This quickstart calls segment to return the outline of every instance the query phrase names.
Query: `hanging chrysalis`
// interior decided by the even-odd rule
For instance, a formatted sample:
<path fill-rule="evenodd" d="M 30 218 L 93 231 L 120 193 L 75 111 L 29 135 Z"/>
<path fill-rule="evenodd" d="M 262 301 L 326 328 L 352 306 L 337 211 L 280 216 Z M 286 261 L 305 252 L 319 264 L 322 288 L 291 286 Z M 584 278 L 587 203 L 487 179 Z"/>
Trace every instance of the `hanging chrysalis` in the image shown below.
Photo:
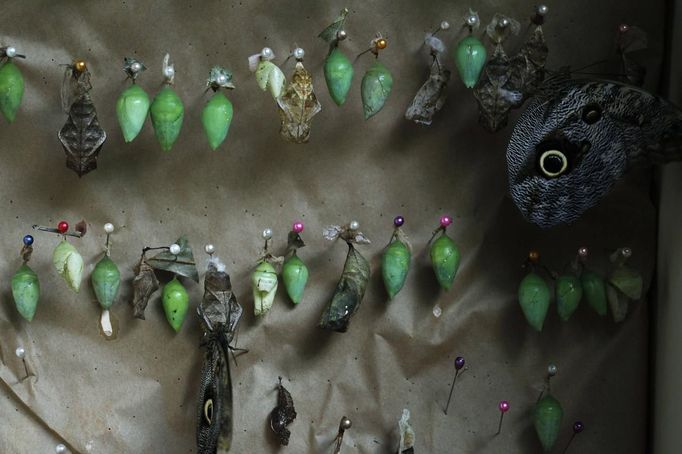
<path fill-rule="evenodd" d="M 549 8 L 545 5 L 537 5 L 535 15 L 530 19 L 532 31 L 519 51 L 511 60 L 511 77 L 517 80 L 515 85 L 522 94 L 523 98 L 522 103 L 534 95 L 538 88 L 545 79 L 545 66 L 549 50 L 545 40 L 542 26 Z M 514 109 L 520 105 L 513 105 Z"/>
<path fill-rule="evenodd" d="M 204 296 L 197 310 L 204 332 L 202 346 L 206 349 L 202 368 L 197 406 L 197 420 L 196 435 L 198 454 L 214 454 L 218 452 L 227 452 L 230 448 L 233 435 L 233 395 L 229 359 L 230 350 L 237 350 L 230 345 L 234 339 L 239 322 L 244 311 L 238 303 L 232 289 L 230 277 L 225 270 L 225 266 L 218 258 L 213 256 L 215 249 L 213 245 L 207 244 L 204 249 L 210 256 L 204 282 Z"/>
<path fill-rule="evenodd" d="M 367 70 L 363 77 L 361 85 L 361 93 L 363 105 L 364 117 L 366 120 L 378 113 L 383 107 L 387 99 L 391 92 L 393 84 L 393 78 L 391 72 L 378 60 L 379 52 L 387 47 L 388 43 L 387 39 L 378 32 L 376 36 L 370 43 L 370 48 L 362 53 L 371 52 L 375 57 L 375 61 L 371 67 Z"/>
<path fill-rule="evenodd" d="M 52 262 L 54 267 L 74 292 L 78 293 L 80 288 L 84 263 L 83 259 L 74 246 L 67 241 L 68 236 L 78 238 L 82 238 L 85 234 L 87 229 L 85 221 L 83 220 L 77 223 L 73 232 L 69 232 L 69 224 L 64 221 L 60 221 L 56 228 L 45 227 L 33 224 L 32 228 L 38 230 L 61 235 L 62 239 L 53 252 Z"/>
<path fill-rule="evenodd" d="M 479 78 L 487 57 L 487 52 L 483 43 L 473 35 L 473 31 L 480 27 L 480 20 L 478 14 L 470 9 L 468 14 L 464 19 L 464 28 L 468 29 L 469 34 L 458 43 L 454 55 L 456 64 L 462 81 L 467 88 L 473 88 L 476 84 Z"/>
<path fill-rule="evenodd" d="M 184 115 L 184 107 L 183 102 L 172 87 L 174 80 L 175 73 L 174 66 L 169 63 L 170 55 L 166 54 L 163 60 L 163 64 L 164 86 L 161 90 L 155 97 L 151 105 L 150 110 L 151 118 L 157 139 L 164 151 L 170 151 L 178 137 L 183 123 Z"/>
<path fill-rule="evenodd" d="M 292 54 L 296 60 L 296 65 L 291 81 L 277 100 L 281 122 L 280 134 L 285 139 L 294 143 L 304 143 L 309 141 L 312 117 L 321 111 L 321 106 L 317 99 L 313 89 L 312 76 L 303 66 L 304 50 L 296 47 Z"/>
<path fill-rule="evenodd" d="M 304 224 L 300 221 L 295 221 L 288 236 L 288 245 L 286 257 L 283 263 L 282 270 L 282 279 L 286 290 L 289 297 L 294 304 L 299 304 L 302 300 L 305 288 L 309 275 L 309 271 L 306 265 L 297 255 L 297 249 L 306 246 L 300 236 L 304 229 Z"/>
<path fill-rule="evenodd" d="M 147 262 L 145 257 L 147 249 L 145 247 L 139 261 L 134 268 L 133 291 L 133 299 L 131 303 L 133 307 L 133 314 L 135 318 L 145 320 L 144 312 L 151 296 L 154 293 L 159 289 L 160 285 L 152 267 Z"/>
<path fill-rule="evenodd" d="M 622 322 L 627 315 L 630 302 L 640 300 L 642 296 L 643 288 L 643 279 L 641 273 L 627 266 L 626 263 L 632 254 L 631 248 L 620 248 L 611 255 L 610 261 L 615 265 L 608 279 L 607 296 L 613 318 L 616 323 Z"/>
<path fill-rule="evenodd" d="M 644 84 L 646 73 L 646 67 L 640 64 L 631 58 L 629 54 L 636 51 L 643 50 L 648 48 L 648 40 L 646 32 L 635 26 L 624 24 L 620 24 L 618 28 L 618 33 L 616 41 L 619 55 L 621 60 L 621 67 L 623 75 L 619 78 L 624 82 L 640 87 Z"/>
<path fill-rule="evenodd" d="M 268 228 L 262 232 L 262 236 L 265 242 L 263 250 L 255 268 L 251 275 L 251 280 L 254 302 L 254 315 L 261 316 L 268 312 L 272 307 L 278 286 L 277 272 L 274 265 L 282 262 L 282 257 L 277 257 L 270 254 L 268 250 L 270 241 L 272 237 L 272 230 Z"/>
<path fill-rule="evenodd" d="M 366 290 L 370 275 L 370 267 L 368 261 L 355 249 L 354 244 L 366 244 L 371 243 L 359 229 L 359 223 L 355 220 L 344 226 L 333 225 L 325 229 L 323 233 L 325 239 L 333 241 L 339 238 L 343 239 L 348 247 L 348 252 L 341 277 L 331 300 L 322 313 L 319 323 L 321 328 L 338 332 L 346 332 L 351 318 L 359 308 Z"/>
<path fill-rule="evenodd" d="M 557 310 L 560 320 L 567 321 L 576 310 L 583 296 L 583 291 L 581 282 L 579 276 L 579 271 L 582 264 L 582 257 L 587 256 L 587 248 L 582 247 L 578 251 L 577 257 L 571 264 L 570 270 L 556 278 L 555 287 Z"/>
<path fill-rule="evenodd" d="M 406 235 L 401 228 L 406 220 L 401 216 L 394 217 L 394 230 L 388 245 L 384 250 L 382 257 L 382 275 L 385 287 L 391 301 L 395 296 L 403 287 L 410 267 L 411 253 L 411 246 Z"/>
<path fill-rule="evenodd" d="M 531 251 L 529 255 L 525 266 L 529 267 L 530 271 L 521 282 L 518 289 L 518 299 L 524 315 L 529 325 L 537 331 L 541 331 L 549 308 L 551 295 L 549 287 L 545 281 L 540 275 L 536 273 L 535 268 L 539 262 L 539 254 L 535 251 Z"/>
<path fill-rule="evenodd" d="M 415 435 L 414 431 L 409 423 L 410 415 L 410 411 L 407 409 L 403 409 L 401 417 L 398 424 L 399 427 L 400 439 L 399 447 L 397 453 L 400 454 L 415 454 L 414 446 L 415 440 Z"/>
<path fill-rule="evenodd" d="M 248 58 L 249 68 L 255 75 L 259 87 L 264 91 L 269 90 L 273 98 L 276 100 L 280 97 L 286 84 L 286 78 L 280 68 L 271 61 L 276 57 L 271 48 L 266 47 L 262 49 L 261 53 L 252 55 Z"/>
<path fill-rule="evenodd" d="M 67 159 L 66 166 L 77 173 L 80 177 L 97 168 L 97 159 L 100 151 L 107 137 L 105 132 L 99 125 L 97 113 L 89 93 L 92 87 L 90 80 L 90 73 L 84 61 L 78 60 L 66 67 L 61 93 L 62 108 L 68 115 L 68 119 L 57 135 L 64 149 Z"/>
<path fill-rule="evenodd" d="M 22 264 L 12 278 L 11 283 L 12 294 L 17 310 L 22 317 L 29 322 L 33 320 L 39 300 L 40 294 L 40 286 L 38 278 L 36 274 L 28 265 L 33 249 L 34 237 L 26 234 L 23 238 L 23 246 L 21 252 Z"/>
<path fill-rule="evenodd" d="M 607 313 L 608 299 L 607 301 L 606 281 L 597 273 L 587 268 L 585 264 L 588 254 L 586 249 L 585 254 L 580 257 L 583 264 L 583 270 L 580 276 L 580 279 L 583 290 L 583 296 L 589 305 L 601 316 L 605 316 Z"/>
<path fill-rule="evenodd" d="M 439 228 L 435 231 L 431 240 L 430 255 L 432 266 L 434 270 L 436 278 L 440 286 L 444 290 L 449 290 L 453 282 L 459 267 L 461 256 L 459 249 L 453 240 L 447 235 L 446 230 L 448 226 L 452 224 L 452 218 L 449 216 L 441 216 Z M 441 234 L 434 242 L 433 239 L 439 233 Z"/>
<path fill-rule="evenodd" d="M 443 21 L 437 30 L 426 37 L 424 42 L 430 53 L 432 60 L 430 67 L 430 74 L 428 78 L 421 87 L 408 107 L 405 114 L 405 118 L 418 124 L 429 125 L 432 123 L 433 116 L 441 109 L 445 102 L 447 94 L 447 86 L 450 76 L 450 71 L 443 67 L 439 56 L 445 52 L 445 46 L 443 42 L 435 36 L 439 31 L 449 29 L 450 25 L 447 21 Z"/>
<path fill-rule="evenodd" d="M 350 11 L 345 7 L 336 20 L 321 32 L 318 36 L 329 44 L 329 52 L 325 60 L 324 67 L 325 80 L 331 97 L 339 107 L 345 103 L 350 88 L 354 73 L 352 63 L 348 57 L 338 48 L 339 42 L 347 39 L 347 34 L 344 28 L 346 17 Z"/>
<path fill-rule="evenodd" d="M 550 379 L 557 374 L 557 366 L 552 364 L 548 366 L 548 373 L 543 390 L 536 403 L 533 416 L 535 429 L 539 440 L 543 448 L 544 452 L 550 452 L 558 439 L 560 433 L 563 414 L 563 410 L 558 400 L 550 394 Z"/>
<path fill-rule="evenodd" d="M 120 284 L 120 273 L 118 267 L 110 258 L 110 236 L 114 230 L 114 226 L 110 223 L 105 223 L 104 228 L 107 235 L 106 239 L 104 256 L 96 265 L 91 276 L 92 285 L 97 299 L 102 309 L 101 322 L 102 332 L 107 336 L 113 336 L 113 328 L 111 324 L 109 310 L 117 296 Z"/>
<path fill-rule="evenodd" d="M 231 102 L 219 88 L 234 89 L 235 87 L 232 81 L 232 73 L 228 70 L 219 66 L 214 66 L 210 72 L 207 86 L 215 92 L 204 108 L 202 114 L 202 124 L 210 146 L 215 151 L 223 142 L 226 139 L 233 116 L 233 107 Z"/>
<path fill-rule="evenodd" d="M 289 442 L 290 432 L 286 427 L 294 421 L 297 415 L 295 409 L 292 397 L 288 390 L 282 385 L 282 378 L 279 377 L 277 406 L 272 411 L 270 415 L 270 427 L 277 437 L 280 445 L 287 446 Z"/>
<path fill-rule="evenodd" d="M 25 58 L 25 56 L 18 54 L 16 48 L 11 46 L 0 47 L 0 110 L 8 122 L 11 123 L 15 120 L 17 111 L 21 103 L 24 92 L 24 80 L 20 71 L 13 61 L 14 58 Z"/>
<path fill-rule="evenodd" d="M 164 286 L 162 292 L 162 303 L 167 320 L 176 333 L 182 326 L 189 308 L 189 297 L 188 292 L 177 277 L 182 276 L 190 278 L 196 282 L 199 280 L 193 253 L 186 236 L 182 235 L 175 243 L 168 246 L 152 248 L 148 247 L 144 248 L 138 271 L 148 273 L 145 275 L 137 274 L 133 285 L 140 286 L 140 295 L 144 296 L 142 290 L 150 291 L 146 300 L 135 305 L 136 314 L 140 305 L 142 314 L 148 298 L 156 289 L 158 284 L 155 277 L 149 276 L 146 265 L 154 269 L 174 273 L 173 279 Z M 160 253 L 149 259 L 145 259 L 145 252 L 153 249 L 163 249 Z M 136 287 L 136 297 L 139 289 Z"/>
<path fill-rule="evenodd" d="M 150 106 L 150 100 L 148 94 L 137 83 L 137 76 L 147 69 L 142 63 L 132 58 L 124 57 L 124 71 L 128 77 L 132 82 L 130 86 L 122 92 L 117 101 L 116 107 L 117 117 L 126 143 L 130 142 L 136 138 L 143 126 L 149 112 Z"/>

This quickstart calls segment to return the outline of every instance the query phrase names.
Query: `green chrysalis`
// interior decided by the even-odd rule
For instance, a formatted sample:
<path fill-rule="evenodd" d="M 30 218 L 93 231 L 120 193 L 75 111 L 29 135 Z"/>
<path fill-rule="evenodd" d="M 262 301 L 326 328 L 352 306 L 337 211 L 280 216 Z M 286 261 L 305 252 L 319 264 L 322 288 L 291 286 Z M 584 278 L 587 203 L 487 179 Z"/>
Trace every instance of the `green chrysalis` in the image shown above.
<path fill-rule="evenodd" d="M 271 309 L 278 286 L 278 281 L 275 268 L 268 262 L 263 259 L 255 268 L 251 275 L 251 279 L 254 301 L 254 312 L 256 316 L 263 315 Z"/>
<path fill-rule="evenodd" d="M 289 297 L 293 303 L 298 304 L 302 299 L 304 291 L 309 275 L 309 270 L 295 252 L 285 260 L 282 269 L 282 278 L 286 290 Z"/>
<path fill-rule="evenodd" d="M 34 317 L 39 299 L 40 293 L 40 287 L 38 278 L 36 274 L 27 264 L 23 264 L 17 271 L 12 278 L 11 283 L 12 294 L 17 310 L 23 318 L 30 322 Z"/>
<path fill-rule="evenodd" d="M 485 46 L 480 40 L 473 36 L 469 35 L 460 41 L 455 50 L 455 57 L 456 63 L 461 79 L 467 88 L 472 88 L 476 85 L 486 61 L 487 53 Z"/>
<path fill-rule="evenodd" d="M 69 286 L 74 292 L 78 293 L 80 288 L 84 263 L 82 256 L 78 252 L 75 247 L 65 240 L 62 240 L 55 249 L 53 253 L 53 264 L 58 273 L 62 276 Z"/>
<path fill-rule="evenodd" d="M 454 241 L 443 231 L 442 235 L 432 243 L 430 250 L 430 255 L 432 264 L 438 283 L 443 290 L 449 290 L 458 270 L 461 256 L 458 248 Z"/>
<path fill-rule="evenodd" d="M 383 107 L 391 91 L 393 83 L 393 79 L 390 72 L 378 59 L 367 71 L 363 77 L 361 85 L 361 92 L 364 114 L 364 118 L 368 119 L 379 112 Z"/>
<path fill-rule="evenodd" d="M 185 319 L 189 306 L 189 295 L 184 287 L 175 276 L 169 283 L 164 286 L 163 290 L 162 303 L 166 317 L 169 323 L 176 332 L 179 331 Z"/>
<path fill-rule="evenodd" d="M 182 126 L 184 115 L 184 107 L 182 101 L 170 85 L 166 85 L 156 96 L 153 101 L 150 110 L 152 122 L 156 136 L 161 146 L 164 151 L 169 151 L 172 147 L 178 137 Z"/>
<path fill-rule="evenodd" d="M 405 283 L 410 266 L 411 254 L 409 247 L 398 239 L 394 240 L 386 248 L 382 256 L 382 275 L 385 287 L 390 299 L 393 299 L 397 293 L 401 290 Z"/>
<path fill-rule="evenodd" d="M 560 433 L 563 410 L 559 402 L 553 396 L 546 394 L 536 403 L 534 411 L 534 423 L 537 434 L 544 451 L 547 452 L 551 451 Z"/>
<path fill-rule="evenodd" d="M 233 116 L 233 108 L 232 104 L 226 96 L 221 92 L 216 92 L 207 103 L 204 108 L 202 114 L 202 124 L 210 146 L 214 151 L 220 146 L 227 136 Z"/>
<path fill-rule="evenodd" d="M 115 301 L 120 285 L 120 273 L 117 265 L 113 262 L 109 256 L 105 255 L 96 265 L 91 276 L 91 280 L 94 291 L 98 301 L 103 309 L 109 309 Z"/>
<path fill-rule="evenodd" d="M 330 95 L 334 102 L 339 106 L 344 104 L 352 82 L 354 70 L 351 62 L 345 54 L 337 48 L 334 48 L 329 54 L 325 60 L 324 67 L 324 72 L 325 78 Z"/>
<path fill-rule="evenodd" d="M 604 316 L 607 314 L 607 302 L 606 285 L 603 279 L 597 274 L 591 271 L 584 271 L 581 276 L 581 282 L 583 289 L 583 293 L 587 302 L 599 315 Z"/>
<path fill-rule="evenodd" d="M 24 92 L 24 79 L 18 67 L 10 59 L 0 67 L 0 110 L 10 124 L 15 120 L 16 114 L 22 100 Z"/>
<path fill-rule="evenodd" d="M 556 297 L 557 309 L 559 316 L 563 321 L 567 321 L 576 310 L 583 295 L 583 289 L 579 278 L 573 275 L 562 275 L 557 278 L 555 286 L 556 288 Z"/>
<path fill-rule="evenodd" d="M 143 126 L 149 111 L 150 105 L 149 95 L 137 84 L 133 84 L 122 92 L 117 101 L 116 110 L 118 119 L 124 138 L 125 142 L 130 142 L 136 138 Z"/>
<path fill-rule="evenodd" d="M 520 283 L 518 291 L 518 299 L 525 317 L 530 325 L 537 331 L 541 331 L 550 305 L 550 289 L 544 279 L 534 272 L 530 272 Z"/>

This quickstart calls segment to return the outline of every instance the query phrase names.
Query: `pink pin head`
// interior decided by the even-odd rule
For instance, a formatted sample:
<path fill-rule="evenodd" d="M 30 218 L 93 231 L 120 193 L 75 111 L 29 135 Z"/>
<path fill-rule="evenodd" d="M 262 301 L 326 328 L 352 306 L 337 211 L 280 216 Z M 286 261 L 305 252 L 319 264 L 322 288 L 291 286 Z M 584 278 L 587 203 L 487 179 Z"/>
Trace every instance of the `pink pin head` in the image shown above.
<path fill-rule="evenodd" d="M 509 411 L 510 407 L 509 402 L 505 400 L 499 401 L 498 408 L 501 413 L 505 413 Z"/>
<path fill-rule="evenodd" d="M 296 233 L 302 233 L 304 230 L 304 223 L 301 221 L 295 221 L 292 226 L 292 230 Z"/>
<path fill-rule="evenodd" d="M 452 222 L 453 222 L 451 217 L 447 215 L 444 215 L 440 217 L 440 226 L 444 228 L 445 228 L 452 224 Z"/>

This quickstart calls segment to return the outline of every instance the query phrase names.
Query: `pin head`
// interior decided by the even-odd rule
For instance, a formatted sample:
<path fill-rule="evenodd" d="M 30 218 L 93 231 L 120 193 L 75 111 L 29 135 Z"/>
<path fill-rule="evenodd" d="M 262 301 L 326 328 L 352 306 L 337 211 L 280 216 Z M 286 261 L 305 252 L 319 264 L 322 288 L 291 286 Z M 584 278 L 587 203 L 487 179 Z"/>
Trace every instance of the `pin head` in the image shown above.
<path fill-rule="evenodd" d="M 347 37 L 347 32 L 344 30 L 339 30 L 336 35 L 337 39 L 337 40 L 341 41 L 346 39 Z"/>
<path fill-rule="evenodd" d="M 23 237 L 23 244 L 27 246 L 31 246 L 34 242 L 34 238 L 32 235 L 28 235 L 28 234 Z"/>
<path fill-rule="evenodd" d="M 573 425 L 573 430 L 576 435 L 584 430 L 584 426 L 582 422 L 580 421 L 575 421 Z"/>
<path fill-rule="evenodd" d="M 85 61 L 81 60 L 78 60 L 74 62 L 74 66 L 75 70 L 82 73 L 83 72 L 86 70 L 86 65 Z"/>
<path fill-rule="evenodd" d="M 181 251 L 181 247 L 177 244 L 174 243 L 169 246 L 169 250 L 171 254 L 176 255 L 178 255 Z"/>
<path fill-rule="evenodd" d="M 536 9 L 536 13 L 540 16 L 545 16 L 548 12 L 549 9 L 547 5 L 541 4 L 539 5 L 538 5 Z"/>
<path fill-rule="evenodd" d="M 300 60 L 304 59 L 305 53 L 304 49 L 298 47 L 294 49 L 292 53 L 295 59 Z"/>
<path fill-rule="evenodd" d="M 23 347 L 19 347 L 15 350 L 15 354 L 18 358 L 23 359 L 25 356 L 25 350 Z"/>
<path fill-rule="evenodd" d="M 386 48 L 388 44 L 387 40 L 384 38 L 378 38 L 376 42 L 376 48 L 380 50 L 382 50 Z"/>
<path fill-rule="evenodd" d="M 262 236 L 265 240 L 269 240 L 271 239 L 273 234 L 272 229 L 268 228 L 267 228 L 262 231 Z"/>
<path fill-rule="evenodd" d="M 450 27 L 450 25 L 448 21 L 442 21 L 440 25 L 440 29 L 443 30 L 448 30 Z"/>
<path fill-rule="evenodd" d="M 69 224 L 65 221 L 62 221 L 58 223 L 57 228 L 58 231 L 63 234 L 67 232 L 69 228 Z"/>
<path fill-rule="evenodd" d="M 624 23 L 619 25 L 619 32 L 621 33 L 625 33 L 629 31 L 630 27 L 628 24 L 624 24 Z"/>
<path fill-rule="evenodd" d="M 399 215 L 394 218 L 394 226 L 397 227 L 401 227 L 403 224 L 404 226 L 405 221 L 404 217 Z"/>
<path fill-rule="evenodd" d="M 452 222 L 453 222 L 451 217 L 447 215 L 444 215 L 440 217 L 440 226 L 444 228 L 445 228 L 452 224 Z"/>
<path fill-rule="evenodd" d="M 621 253 L 624 258 L 628 258 L 631 257 L 632 253 L 632 251 L 631 249 L 626 247 L 622 249 Z"/>
<path fill-rule="evenodd" d="M 547 373 L 549 377 L 552 377 L 556 375 L 558 371 L 558 369 L 556 365 L 554 364 L 550 364 L 547 369 Z"/>
<path fill-rule="evenodd" d="M 583 258 L 585 258 L 588 256 L 589 252 L 588 248 L 586 247 L 580 247 L 578 251 L 578 255 Z"/>
<path fill-rule="evenodd" d="M 10 47 L 12 46 L 5 48 L 5 53 L 7 57 L 11 58 L 16 56 L 17 52 L 15 47 Z"/>
<path fill-rule="evenodd" d="M 105 223 L 103 227 L 105 232 L 105 233 L 110 234 L 114 232 L 114 225 L 111 223 Z"/>
<path fill-rule="evenodd" d="M 463 357 L 459 356 L 457 357 L 456 357 L 454 362 L 455 368 L 455 369 L 459 371 L 460 370 L 464 367 L 465 363 L 465 359 Z"/>
<path fill-rule="evenodd" d="M 292 226 L 292 230 L 296 233 L 300 234 L 301 233 L 304 231 L 304 223 L 301 221 L 295 221 Z"/>
<path fill-rule="evenodd" d="M 503 400 L 498 403 L 498 408 L 501 413 L 505 413 L 509 411 L 510 407 L 509 401 Z"/>
<path fill-rule="evenodd" d="M 207 254 L 212 255 L 215 251 L 215 246 L 212 244 L 206 244 L 204 249 Z"/>
<path fill-rule="evenodd" d="M 267 60 L 274 58 L 274 53 L 271 48 L 267 47 L 264 47 L 261 52 L 262 59 L 263 58 Z"/>
<path fill-rule="evenodd" d="M 347 430 L 351 428 L 352 424 L 351 420 L 348 418 L 344 416 L 341 421 L 340 426 L 343 430 Z"/>
<path fill-rule="evenodd" d="M 67 449 L 65 445 L 60 443 L 55 446 L 55 453 L 58 454 L 62 454 L 67 453 Z"/>
<path fill-rule="evenodd" d="M 354 231 L 359 229 L 360 227 L 359 222 L 354 220 L 350 222 L 349 225 L 350 230 L 354 230 Z"/>
<path fill-rule="evenodd" d="M 530 250 L 528 256 L 529 261 L 533 263 L 537 263 L 539 260 L 540 256 L 539 252 L 535 250 Z"/>

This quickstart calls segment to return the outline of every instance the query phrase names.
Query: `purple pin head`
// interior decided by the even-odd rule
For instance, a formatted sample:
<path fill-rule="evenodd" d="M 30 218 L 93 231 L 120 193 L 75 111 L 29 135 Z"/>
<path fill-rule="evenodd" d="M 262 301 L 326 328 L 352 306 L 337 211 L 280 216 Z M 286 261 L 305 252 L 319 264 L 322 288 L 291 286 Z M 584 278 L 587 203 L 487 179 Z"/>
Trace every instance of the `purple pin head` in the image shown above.
<path fill-rule="evenodd" d="M 465 363 L 465 359 L 463 357 L 459 356 L 457 357 L 456 357 L 454 362 L 455 368 L 455 369 L 459 371 L 460 370 L 464 367 Z"/>
<path fill-rule="evenodd" d="M 505 413 L 509 411 L 510 407 L 509 401 L 503 400 L 499 402 L 498 407 L 498 408 L 501 413 Z"/>
<path fill-rule="evenodd" d="M 400 227 L 404 224 L 405 220 L 404 217 L 399 215 L 395 217 L 393 222 L 395 227 Z"/>
<path fill-rule="evenodd" d="M 445 228 L 452 224 L 452 222 L 453 222 L 451 217 L 447 215 L 444 215 L 440 217 L 440 226 L 444 228 Z"/>
<path fill-rule="evenodd" d="M 576 421 L 573 426 L 573 430 L 575 434 L 581 433 L 584 429 L 584 426 L 582 422 L 580 421 Z"/>
<path fill-rule="evenodd" d="M 294 232 L 299 234 L 303 232 L 304 228 L 304 223 L 301 221 L 297 221 L 293 223 L 292 229 Z"/>

